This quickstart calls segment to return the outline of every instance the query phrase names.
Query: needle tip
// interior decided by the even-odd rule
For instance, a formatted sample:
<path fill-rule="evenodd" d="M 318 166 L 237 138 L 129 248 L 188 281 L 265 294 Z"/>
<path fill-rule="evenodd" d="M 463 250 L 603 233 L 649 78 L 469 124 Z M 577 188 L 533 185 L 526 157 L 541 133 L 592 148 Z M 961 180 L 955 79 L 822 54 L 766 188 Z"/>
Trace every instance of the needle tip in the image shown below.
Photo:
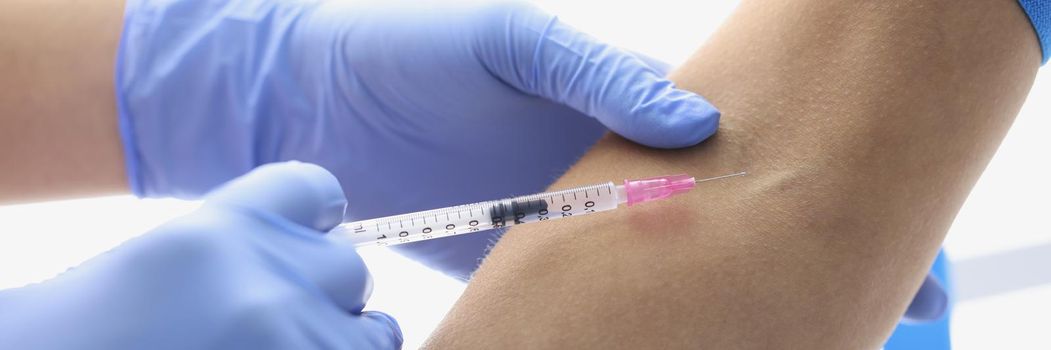
<path fill-rule="evenodd" d="M 740 176 L 747 175 L 747 171 L 741 171 L 739 172 L 725 175 L 707 178 L 695 180 L 695 183 L 699 183 L 709 181 L 722 179 L 727 178 Z"/>

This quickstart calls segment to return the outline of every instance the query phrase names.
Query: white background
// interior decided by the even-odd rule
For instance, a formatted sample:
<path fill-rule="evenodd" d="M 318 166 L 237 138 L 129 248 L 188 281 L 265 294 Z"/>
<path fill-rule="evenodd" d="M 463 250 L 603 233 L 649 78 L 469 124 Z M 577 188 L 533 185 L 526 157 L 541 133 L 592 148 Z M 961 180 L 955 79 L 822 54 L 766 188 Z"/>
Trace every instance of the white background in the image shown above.
<path fill-rule="evenodd" d="M 959 301 L 953 321 L 953 339 L 957 349 L 1024 348 L 1050 348 L 1051 338 L 1047 332 L 1051 319 L 1051 227 L 1048 223 L 1051 195 L 1051 172 L 1046 165 L 1051 144 L 1051 107 L 1051 75 L 1042 72 L 1016 123 L 954 223 L 945 245 L 957 268 Z M 193 209 L 198 203 L 172 200 L 139 200 L 126 196 L 0 207 L 0 288 L 15 287 L 48 278 L 166 220 Z M 731 12 L 737 1 L 700 2 L 670 1 L 623 2 L 550 0 L 537 2 L 566 21 L 606 41 L 674 63 L 682 62 L 715 28 Z M 377 285 L 369 308 L 386 311 L 398 318 L 404 330 L 407 349 L 416 348 L 428 335 L 464 287 L 458 283 L 384 250 L 369 250 L 362 253 L 373 272 Z"/>

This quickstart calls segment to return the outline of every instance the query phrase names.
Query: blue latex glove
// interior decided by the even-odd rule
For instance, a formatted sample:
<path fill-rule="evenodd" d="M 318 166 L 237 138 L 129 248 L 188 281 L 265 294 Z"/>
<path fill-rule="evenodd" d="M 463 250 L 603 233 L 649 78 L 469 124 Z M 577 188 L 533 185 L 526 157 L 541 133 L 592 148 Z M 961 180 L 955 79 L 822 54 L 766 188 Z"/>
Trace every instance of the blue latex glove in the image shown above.
<path fill-rule="evenodd" d="M 946 290 L 933 273 L 929 273 L 905 313 L 905 320 L 912 322 L 924 322 L 937 320 L 944 314 L 949 307 L 949 299 Z"/>
<path fill-rule="evenodd" d="M 209 195 L 201 209 L 158 228 L 49 281 L 0 293 L 0 349 L 282 349 L 345 348 L 378 349 L 399 348 L 402 340 L 399 327 L 391 317 L 378 312 L 361 312 L 371 290 L 370 277 L 361 259 L 351 247 L 327 239 L 322 233 L 340 222 L 346 202 L 336 178 L 317 166 L 300 163 L 288 163 L 265 166 L 232 182 Z"/>
<path fill-rule="evenodd" d="M 940 286 L 943 293 L 936 293 L 934 298 L 943 302 L 928 302 L 928 305 L 941 305 L 941 310 L 933 308 L 934 313 L 912 309 L 919 306 L 920 301 L 931 297 L 923 290 L 929 287 L 925 286 L 919 291 L 904 321 L 900 322 L 890 338 L 884 345 L 884 350 L 910 350 L 914 349 L 935 350 L 947 350 L 951 349 L 950 323 L 952 310 L 952 300 L 953 280 L 951 276 L 949 261 L 944 251 L 941 251 L 936 259 L 925 284 Z M 918 323 L 916 317 L 909 317 L 910 313 L 916 315 L 921 313 L 924 317 Z M 944 291 L 949 291 L 950 295 L 946 296 Z M 940 317 L 934 315 L 940 313 Z"/>
<path fill-rule="evenodd" d="M 126 25 L 119 56 L 118 93 L 130 180 L 137 195 L 193 197 L 262 163 L 296 159 L 322 165 L 338 176 L 351 201 L 348 219 L 354 220 L 539 191 L 555 180 L 609 128 L 633 140 L 656 147 L 682 147 L 696 144 L 716 132 L 719 112 L 698 95 L 678 89 L 657 70 L 634 55 L 596 41 L 531 6 L 519 3 L 251 1 L 131 1 L 127 5 Z M 465 280 L 499 234 L 488 232 L 404 246 L 403 253 Z"/>

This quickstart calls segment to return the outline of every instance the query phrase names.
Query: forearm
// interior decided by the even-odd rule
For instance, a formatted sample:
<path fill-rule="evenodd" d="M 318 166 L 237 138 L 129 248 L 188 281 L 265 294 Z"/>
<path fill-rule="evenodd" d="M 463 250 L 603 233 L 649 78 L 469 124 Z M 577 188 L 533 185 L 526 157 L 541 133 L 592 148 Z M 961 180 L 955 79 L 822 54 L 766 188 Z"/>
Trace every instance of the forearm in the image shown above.
<path fill-rule="evenodd" d="M 435 347 L 499 348 L 507 345 L 552 347 L 691 348 L 876 348 L 890 332 L 918 286 L 956 212 L 1002 138 L 1027 93 L 1040 59 L 1039 48 L 1024 14 L 1013 1 L 911 1 L 873 2 L 800 0 L 796 1 L 746 1 L 725 26 L 672 77 L 679 85 L 706 96 L 724 112 L 719 135 L 696 149 L 669 152 L 645 149 L 612 137 L 599 144 L 553 188 L 623 177 L 640 177 L 682 172 L 701 177 L 747 169 L 749 177 L 708 185 L 673 202 L 636 207 L 619 217 L 599 216 L 513 230 L 497 245 L 430 344 Z"/>
<path fill-rule="evenodd" d="M 0 73 L 3 77 L 0 89 L 0 203 L 127 191 L 117 123 L 113 79 L 115 53 L 120 34 L 123 1 L 26 1 L 5 2 L 0 13 Z"/>

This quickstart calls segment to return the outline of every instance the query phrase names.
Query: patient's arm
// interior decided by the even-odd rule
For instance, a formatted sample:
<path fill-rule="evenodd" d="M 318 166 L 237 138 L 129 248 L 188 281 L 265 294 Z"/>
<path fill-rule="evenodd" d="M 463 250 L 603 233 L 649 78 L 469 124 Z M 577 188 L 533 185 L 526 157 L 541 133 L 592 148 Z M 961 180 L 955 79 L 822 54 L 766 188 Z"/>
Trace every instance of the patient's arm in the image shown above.
<path fill-rule="evenodd" d="M 879 347 L 895 325 L 924 276 L 952 219 L 1010 125 L 1028 91 L 1040 60 L 1038 44 L 1023 12 L 1013 0 L 952 0 L 908 1 L 746 0 L 722 29 L 672 76 L 676 82 L 711 99 L 724 113 L 718 136 L 691 151 L 661 151 L 643 148 L 612 136 L 603 141 L 552 188 L 560 188 L 624 177 L 642 177 L 683 172 L 703 178 L 747 169 L 749 176 L 707 184 L 678 199 L 629 208 L 619 216 L 604 214 L 512 230 L 497 246 L 428 345 L 447 348 L 755 348 L 846 349 Z"/>

